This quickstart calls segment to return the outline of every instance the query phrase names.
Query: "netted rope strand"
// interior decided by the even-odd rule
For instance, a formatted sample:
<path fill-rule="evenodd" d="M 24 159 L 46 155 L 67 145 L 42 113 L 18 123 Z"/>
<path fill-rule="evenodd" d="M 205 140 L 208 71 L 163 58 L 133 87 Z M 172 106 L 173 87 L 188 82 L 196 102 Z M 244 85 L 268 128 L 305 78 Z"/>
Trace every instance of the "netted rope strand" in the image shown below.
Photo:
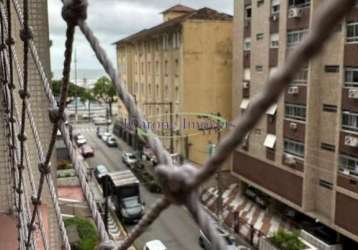
<path fill-rule="evenodd" d="M 38 188 L 37 201 L 34 202 L 34 208 L 32 217 L 30 225 L 34 223 L 35 218 L 38 208 L 40 204 L 40 198 L 42 194 L 43 187 L 43 183 L 50 172 L 50 161 L 54 148 L 59 121 L 63 119 L 64 111 L 66 103 L 69 83 L 70 67 L 71 69 L 72 52 L 74 37 L 75 28 L 75 24 L 73 19 L 68 19 L 71 20 L 68 24 L 66 34 L 66 42 L 65 57 L 63 75 L 63 79 L 59 107 L 55 106 L 50 110 L 50 119 L 53 124 L 51 138 L 46 156 L 44 162 L 40 164 L 40 170 L 41 174 L 40 179 L 40 184 Z M 70 249 L 70 247 L 67 236 L 62 240 L 64 240 L 66 249 Z M 61 227 L 61 235 L 66 235 L 66 232 Z M 55 193 L 53 189 L 50 183 L 50 192 Z M 62 217 L 59 218 L 59 223 L 62 223 Z M 52 180 L 47 177 L 47 181 L 48 183 Z M 66 11 L 65 6 L 63 13 L 67 12 Z M 61 214 L 58 210 L 56 214 Z M 30 238 L 31 231 L 28 237 Z M 60 207 L 55 206 L 56 209 Z"/>
<path fill-rule="evenodd" d="M 78 155 L 75 153 L 71 154 L 71 159 L 74 164 L 75 169 L 80 181 L 81 186 L 84 193 L 94 219 L 98 230 L 100 233 L 101 239 L 108 240 L 108 235 L 105 229 L 103 221 L 100 213 L 97 208 L 96 201 L 86 180 L 86 171 L 85 173 L 86 166 L 84 166 L 83 162 L 78 159 Z M 35 64 L 37 70 L 41 78 L 44 88 L 47 97 L 51 105 L 56 105 L 56 101 L 52 93 L 52 91 L 41 61 L 40 61 L 35 43 L 31 39 L 30 44 L 30 48 Z M 62 135 L 66 135 L 65 143 L 70 152 L 74 151 L 74 147 L 69 137 L 69 133 L 67 129 L 62 122 L 62 126 L 60 128 Z M 21 9 L 18 4 L 16 0 L 13 0 L 13 4 L 19 21 L 21 24 L 22 18 Z M 34 138 L 38 138 L 36 141 L 40 141 L 38 135 Z M 31 118 L 30 121 L 31 124 Z"/>
<path fill-rule="evenodd" d="M 42 219 L 42 215 L 41 210 L 37 210 L 37 216 L 39 227 L 40 227 L 41 237 L 43 244 L 45 250 L 49 249 L 49 246 L 46 233 L 45 231 L 44 224 Z M 26 104 L 26 109 L 28 117 L 35 139 L 36 145 L 38 145 L 39 137 L 37 130 L 35 128 L 36 126 L 33 119 L 31 109 L 31 105 L 25 98 Z M 23 82 L 22 74 L 20 66 L 17 58 L 16 51 L 13 46 L 12 49 L 13 57 L 19 82 L 20 88 L 24 87 L 23 86 L 22 82 Z M 27 168 L 31 186 L 33 193 L 35 192 L 36 188 L 34 178 L 32 173 L 32 169 L 33 168 L 29 167 Z M 1 5 L 0 10 L 1 24 L 3 28 L 3 21 L 5 24 L 5 28 L 7 23 L 7 22 L 3 12 L 2 6 Z M 25 152 L 26 160 L 29 161 L 28 150 L 26 144 L 25 145 Z M 8 63 L 5 56 L 3 64 L 8 65 Z M 39 159 L 43 159 L 43 155 L 42 157 L 40 153 Z M 6 30 L 4 27 L 4 32 L 6 35 Z M 6 53 L 6 49 L 5 51 L 2 53 Z M 19 116 L 18 112 L 16 116 Z M 29 166 L 29 164 L 26 165 Z"/>

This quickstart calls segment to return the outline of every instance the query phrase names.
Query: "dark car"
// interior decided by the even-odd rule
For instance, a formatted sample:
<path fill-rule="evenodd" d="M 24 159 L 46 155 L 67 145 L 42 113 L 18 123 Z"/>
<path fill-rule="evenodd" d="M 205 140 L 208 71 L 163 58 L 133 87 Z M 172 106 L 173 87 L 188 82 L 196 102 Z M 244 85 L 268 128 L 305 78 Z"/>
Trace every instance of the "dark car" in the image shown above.
<path fill-rule="evenodd" d="M 106 142 L 107 146 L 112 147 L 117 147 L 118 145 L 118 144 L 115 138 L 111 136 L 107 138 Z"/>
<path fill-rule="evenodd" d="M 227 245 L 227 250 L 233 250 L 237 249 L 237 245 L 236 241 L 229 233 L 217 226 L 216 227 L 217 231 L 220 236 L 223 237 Z M 212 245 L 210 241 L 206 235 L 200 229 L 199 244 L 203 250 L 204 249 L 207 250 L 212 249 Z"/>
<path fill-rule="evenodd" d="M 102 178 L 108 174 L 109 172 L 106 166 L 102 165 L 98 165 L 95 169 L 94 171 L 94 175 L 97 181 L 101 184 L 101 182 Z"/>
<path fill-rule="evenodd" d="M 92 156 L 94 156 L 94 152 L 93 148 L 86 144 L 82 146 L 81 149 L 81 153 L 84 158 L 94 157 Z"/>

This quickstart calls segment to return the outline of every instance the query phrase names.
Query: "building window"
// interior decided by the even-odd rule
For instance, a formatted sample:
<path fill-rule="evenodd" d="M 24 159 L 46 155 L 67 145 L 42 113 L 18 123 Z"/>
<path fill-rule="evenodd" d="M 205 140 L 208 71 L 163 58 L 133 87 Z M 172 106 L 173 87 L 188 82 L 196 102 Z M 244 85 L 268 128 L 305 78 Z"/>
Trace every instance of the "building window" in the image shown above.
<path fill-rule="evenodd" d="M 285 118 L 297 120 L 305 121 L 306 117 L 306 107 L 302 105 L 292 104 L 285 104 Z"/>
<path fill-rule="evenodd" d="M 293 47 L 299 44 L 304 38 L 307 33 L 307 30 L 294 30 L 296 31 L 291 31 L 287 32 L 287 47 Z"/>
<path fill-rule="evenodd" d="M 272 0 L 271 3 L 271 14 L 274 15 L 279 13 L 280 11 L 280 0 Z"/>
<path fill-rule="evenodd" d="M 296 73 L 294 76 L 294 77 L 291 83 L 293 85 L 302 84 L 306 84 L 308 79 L 308 67 L 303 67 L 305 68 L 302 68 L 298 71 Z"/>
<path fill-rule="evenodd" d="M 264 0 L 257 0 L 257 7 L 259 7 L 264 4 Z"/>
<path fill-rule="evenodd" d="M 325 143 L 321 143 L 321 149 L 327 150 L 328 151 L 335 152 L 335 146 L 330 144 Z"/>
<path fill-rule="evenodd" d="M 168 62 L 166 59 L 165 64 L 165 76 L 168 76 Z"/>
<path fill-rule="evenodd" d="M 333 188 L 333 184 L 330 182 L 320 179 L 319 181 L 319 185 L 323 187 L 328 189 L 332 189 Z"/>
<path fill-rule="evenodd" d="M 335 73 L 339 72 L 339 66 L 337 65 L 326 65 L 325 68 L 325 72 L 328 73 Z"/>
<path fill-rule="evenodd" d="M 346 37 L 347 35 L 346 41 L 349 43 L 353 43 L 358 42 L 358 22 L 348 22 L 347 25 L 347 32 Z"/>
<path fill-rule="evenodd" d="M 256 40 L 262 40 L 264 38 L 264 34 L 263 33 L 259 33 L 257 34 L 256 35 Z"/>
<path fill-rule="evenodd" d="M 244 43 L 244 51 L 250 51 L 251 49 L 251 38 L 245 38 Z"/>
<path fill-rule="evenodd" d="M 250 68 L 245 68 L 244 71 L 244 81 L 250 81 L 251 79 L 251 73 Z"/>
<path fill-rule="evenodd" d="M 304 145 L 303 143 L 288 139 L 284 139 L 284 152 L 301 158 L 304 158 Z"/>
<path fill-rule="evenodd" d="M 312 1 L 309 0 L 289 0 L 289 7 L 305 7 L 310 6 L 310 2 Z"/>
<path fill-rule="evenodd" d="M 357 176 L 358 176 L 358 158 L 346 155 L 340 155 L 339 160 L 339 170 L 345 174 L 351 174 Z"/>
<path fill-rule="evenodd" d="M 176 59 L 175 62 L 175 76 L 178 77 L 179 77 L 179 68 L 180 70 L 179 63 L 179 59 Z"/>
<path fill-rule="evenodd" d="M 160 71 L 159 64 L 158 60 L 157 62 L 156 60 L 156 74 L 158 75 Z"/>
<path fill-rule="evenodd" d="M 345 68 L 345 87 L 358 87 L 358 68 L 354 67 L 349 67 Z"/>
<path fill-rule="evenodd" d="M 141 74 L 144 75 L 144 63 L 142 61 L 141 66 Z"/>
<path fill-rule="evenodd" d="M 247 5 L 245 8 L 245 19 L 247 20 L 251 19 L 252 15 L 252 9 L 251 5 Z"/>
<path fill-rule="evenodd" d="M 270 48 L 278 48 L 279 46 L 279 34 L 277 33 L 273 34 L 271 34 L 270 41 Z"/>
<path fill-rule="evenodd" d="M 358 132 L 358 113 L 348 112 L 350 111 L 344 111 L 342 115 L 342 128 L 345 129 L 349 130 L 356 131 Z"/>
<path fill-rule="evenodd" d="M 337 107 L 336 105 L 332 105 L 324 104 L 323 107 L 323 111 L 328 112 L 337 112 Z"/>
<path fill-rule="evenodd" d="M 261 65 L 256 65 L 255 69 L 256 69 L 257 72 L 262 72 L 263 70 L 263 66 Z"/>

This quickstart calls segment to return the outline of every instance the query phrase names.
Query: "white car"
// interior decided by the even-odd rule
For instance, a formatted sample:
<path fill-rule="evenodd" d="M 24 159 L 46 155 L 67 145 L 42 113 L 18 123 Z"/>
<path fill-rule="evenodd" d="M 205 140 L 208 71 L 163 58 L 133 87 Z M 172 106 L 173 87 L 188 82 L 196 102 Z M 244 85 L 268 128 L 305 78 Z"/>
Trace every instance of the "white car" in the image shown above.
<path fill-rule="evenodd" d="M 95 125 L 110 125 L 112 121 L 110 119 L 106 120 L 108 119 L 101 117 L 97 117 L 93 119 Z"/>
<path fill-rule="evenodd" d="M 146 243 L 143 249 L 144 250 L 168 250 L 168 248 L 159 240 L 152 240 L 154 241 L 150 241 Z"/>
<path fill-rule="evenodd" d="M 101 139 L 105 142 L 109 139 L 108 138 L 112 137 L 112 134 L 108 132 L 106 132 L 101 135 Z"/>
<path fill-rule="evenodd" d="M 132 165 L 136 163 L 137 162 L 137 158 L 136 157 L 133 153 L 125 152 L 122 155 L 122 159 L 123 163 L 125 163 L 127 165 Z"/>
<path fill-rule="evenodd" d="M 79 146 L 81 146 L 87 143 L 87 139 L 82 135 L 78 135 L 76 140 L 76 144 Z"/>

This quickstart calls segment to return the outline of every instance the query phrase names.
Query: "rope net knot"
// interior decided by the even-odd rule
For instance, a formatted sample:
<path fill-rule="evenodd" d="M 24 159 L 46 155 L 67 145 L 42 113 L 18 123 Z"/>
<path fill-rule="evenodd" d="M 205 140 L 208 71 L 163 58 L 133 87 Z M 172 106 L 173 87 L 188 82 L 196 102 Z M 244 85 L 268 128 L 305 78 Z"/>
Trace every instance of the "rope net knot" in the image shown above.
<path fill-rule="evenodd" d="M 160 165 L 156 170 L 156 172 L 162 184 L 164 193 L 169 200 L 174 204 L 180 205 L 184 205 L 186 203 L 188 196 L 192 190 L 192 184 L 199 170 L 195 167 L 189 164 L 184 164 L 186 165 L 169 167 L 164 165 Z"/>
<path fill-rule="evenodd" d="M 87 19 L 87 10 L 88 4 L 87 0 L 64 0 L 63 2 L 64 4 L 62 10 L 62 16 L 67 23 L 73 26 L 75 26 L 84 21 Z"/>

